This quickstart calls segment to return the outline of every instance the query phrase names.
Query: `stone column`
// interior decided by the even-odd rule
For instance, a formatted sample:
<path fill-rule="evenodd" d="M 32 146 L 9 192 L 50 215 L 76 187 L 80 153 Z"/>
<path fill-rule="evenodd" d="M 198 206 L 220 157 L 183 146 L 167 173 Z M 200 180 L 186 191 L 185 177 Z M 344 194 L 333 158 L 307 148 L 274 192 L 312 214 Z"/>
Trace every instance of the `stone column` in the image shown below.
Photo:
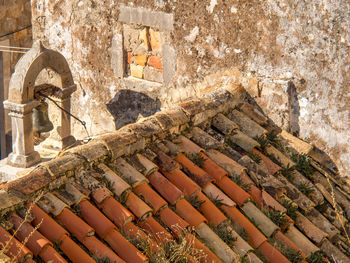
<path fill-rule="evenodd" d="M 11 117 L 12 127 L 12 135 L 13 149 L 12 153 L 8 156 L 7 163 L 12 166 L 26 168 L 31 166 L 37 163 L 41 160 L 38 152 L 34 151 L 33 131 L 32 122 L 32 109 L 38 105 L 39 101 L 34 100 L 24 104 L 19 104 L 6 101 L 4 103 L 5 108 L 10 111 L 9 116 Z"/>
<path fill-rule="evenodd" d="M 58 127 L 55 127 L 55 131 L 50 134 L 50 137 L 43 142 L 43 147 L 52 149 L 52 148 L 61 150 L 75 143 L 75 138 L 71 134 L 71 116 L 66 112 L 70 112 L 71 104 L 71 95 L 76 89 L 76 85 L 72 85 L 72 86 L 62 89 L 62 91 L 59 98 L 53 98 L 59 106 L 66 111 L 59 109 L 56 105 L 52 105 L 52 107 L 55 107 L 55 116 L 57 112 L 57 121 Z"/>

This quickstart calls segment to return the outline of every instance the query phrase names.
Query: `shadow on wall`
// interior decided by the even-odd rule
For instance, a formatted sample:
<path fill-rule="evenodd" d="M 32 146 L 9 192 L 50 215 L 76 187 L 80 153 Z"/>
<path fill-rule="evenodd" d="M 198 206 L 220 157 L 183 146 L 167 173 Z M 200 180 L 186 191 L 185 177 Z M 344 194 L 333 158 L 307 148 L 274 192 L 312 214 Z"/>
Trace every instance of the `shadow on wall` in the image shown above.
<path fill-rule="evenodd" d="M 135 122 L 139 117 L 146 117 L 154 114 L 160 110 L 161 103 L 158 98 L 154 99 L 143 93 L 125 89 L 117 92 L 115 96 L 107 105 L 108 110 L 114 118 L 116 129 L 120 128 L 127 124 Z"/>

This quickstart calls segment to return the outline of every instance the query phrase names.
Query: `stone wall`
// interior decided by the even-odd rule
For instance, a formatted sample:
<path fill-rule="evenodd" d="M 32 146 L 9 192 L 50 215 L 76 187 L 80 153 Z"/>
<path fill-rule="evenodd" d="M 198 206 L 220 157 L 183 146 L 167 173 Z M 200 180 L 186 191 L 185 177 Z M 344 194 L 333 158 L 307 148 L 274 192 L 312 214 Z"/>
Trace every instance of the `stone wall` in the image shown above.
<path fill-rule="evenodd" d="M 0 0 L 0 46 L 31 47 L 32 43 L 31 12 L 31 4 L 30 0 Z M 0 138 L 1 152 L 0 157 L 5 157 L 11 150 L 11 130 L 10 119 L 4 111 L 2 105 L 2 101 L 7 99 L 8 93 L 8 86 L 10 77 L 18 60 L 24 54 L 20 53 L 15 53 L 2 52 L 0 50 L 0 125 Z M 4 134 L 7 134 L 6 139 Z"/>
<path fill-rule="evenodd" d="M 35 39 L 42 39 L 46 45 L 63 53 L 69 62 L 79 90 L 74 94 L 73 112 L 88 123 L 89 133 L 100 134 L 153 113 L 157 110 L 198 94 L 211 87 L 233 80 L 242 82 L 261 107 L 278 125 L 288 129 L 328 153 L 336 163 L 343 176 L 350 171 L 349 74 L 350 54 L 349 16 L 350 8 L 348 1 L 317 0 L 303 1 L 241 1 L 237 0 L 175 1 L 157 0 L 115 1 L 111 0 L 99 1 L 89 0 L 55 1 L 32 0 L 33 34 Z M 162 60 L 162 68 L 155 70 L 156 76 L 144 78 L 153 49 L 146 44 L 145 53 L 139 53 L 129 45 L 141 46 L 142 42 L 141 30 L 161 32 L 162 50 L 156 57 Z M 126 28 L 138 30 L 138 38 L 127 38 Z M 74 133 L 77 137 L 85 135 L 78 123 L 73 124 Z M 131 103 L 119 103 L 126 96 Z M 135 58 L 144 55 L 148 58 Z"/>

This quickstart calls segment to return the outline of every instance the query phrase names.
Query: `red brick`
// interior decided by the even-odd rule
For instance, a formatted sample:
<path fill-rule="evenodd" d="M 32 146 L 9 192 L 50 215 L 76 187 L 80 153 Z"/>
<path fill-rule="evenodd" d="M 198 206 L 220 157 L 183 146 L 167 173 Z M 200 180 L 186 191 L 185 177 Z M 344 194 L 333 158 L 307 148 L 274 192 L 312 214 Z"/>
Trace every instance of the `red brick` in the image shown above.
<path fill-rule="evenodd" d="M 148 65 L 155 68 L 160 69 L 162 68 L 162 59 L 158 57 L 152 56 L 150 56 L 148 61 Z"/>
<path fill-rule="evenodd" d="M 128 52 L 128 56 L 127 61 L 130 65 L 131 63 L 132 57 L 132 53 L 130 52 Z"/>
<path fill-rule="evenodd" d="M 145 65 L 147 61 L 147 56 L 145 55 L 141 55 L 133 57 L 135 58 L 135 63 L 138 65 L 145 66 Z"/>

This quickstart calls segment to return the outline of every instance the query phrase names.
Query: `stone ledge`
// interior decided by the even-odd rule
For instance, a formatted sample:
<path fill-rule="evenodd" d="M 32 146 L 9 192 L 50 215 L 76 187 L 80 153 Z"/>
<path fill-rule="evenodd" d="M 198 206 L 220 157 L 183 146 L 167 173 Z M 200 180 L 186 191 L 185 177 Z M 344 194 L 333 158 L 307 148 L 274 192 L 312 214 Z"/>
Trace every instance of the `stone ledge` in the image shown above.
<path fill-rule="evenodd" d="M 152 10 L 140 7 L 132 7 L 121 5 L 119 14 L 118 21 L 128 23 L 132 23 L 139 24 L 147 26 L 156 27 L 166 30 L 173 30 L 174 19 L 173 14 L 157 11 L 152 11 Z"/>

